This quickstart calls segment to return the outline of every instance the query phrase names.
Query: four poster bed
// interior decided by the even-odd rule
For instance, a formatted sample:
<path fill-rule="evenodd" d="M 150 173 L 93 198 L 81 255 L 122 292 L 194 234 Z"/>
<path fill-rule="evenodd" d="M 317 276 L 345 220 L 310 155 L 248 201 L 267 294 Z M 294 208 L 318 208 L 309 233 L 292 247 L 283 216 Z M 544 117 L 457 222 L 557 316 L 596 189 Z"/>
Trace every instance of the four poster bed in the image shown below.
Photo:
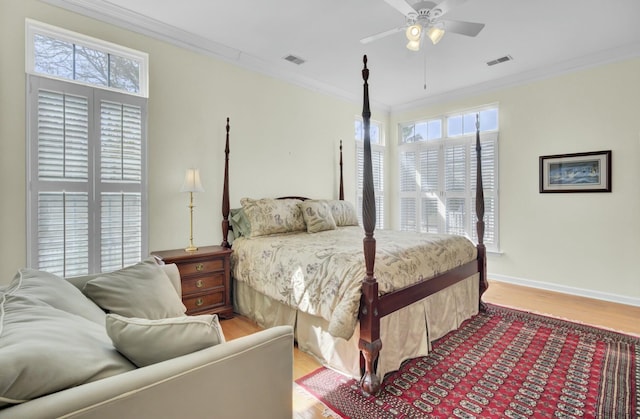
<path fill-rule="evenodd" d="M 364 143 L 363 228 L 358 225 L 352 204 L 344 200 L 342 176 L 342 146 L 340 146 L 340 200 L 312 200 L 296 197 L 273 199 L 241 199 L 242 209 L 229 210 L 229 121 L 227 117 L 222 215 L 223 246 L 231 247 L 228 235 L 231 228 L 234 232 L 232 263 L 235 310 L 266 328 L 283 323 L 294 326 L 299 348 L 316 356 L 323 364 L 360 379 L 361 387 L 369 393 L 376 393 L 384 374 L 397 369 L 404 360 L 428 354 L 431 342 L 454 329 L 482 308 L 481 296 L 488 287 L 486 279 L 486 251 L 483 243 L 484 215 L 479 134 L 476 135 L 477 166 L 476 209 L 479 244 L 475 246 L 465 237 L 381 230 L 377 231 L 378 244 L 374 235 L 376 217 L 371 157 L 367 59 L 364 55 L 363 79 L 364 83 L 363 111 Z"/>

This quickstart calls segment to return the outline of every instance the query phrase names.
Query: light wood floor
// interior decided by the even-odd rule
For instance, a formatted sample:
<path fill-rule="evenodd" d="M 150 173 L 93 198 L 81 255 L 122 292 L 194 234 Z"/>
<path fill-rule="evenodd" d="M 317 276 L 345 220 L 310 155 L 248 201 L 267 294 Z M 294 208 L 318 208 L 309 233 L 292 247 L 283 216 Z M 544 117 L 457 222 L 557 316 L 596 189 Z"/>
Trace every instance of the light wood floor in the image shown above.
<path fill-rule="evenodd" d="M 490 287 L 482 299 L 487 302 L 567 319 L 640 336 L 640 307 L 630 306 L 607 302 L 503 283 L 490 280 Z M 294 390 L 293 401 L 294 418 L 298 419 L 325 418 L 322 405 L 302 395 Z M 230 340 L 256 332 L 261 329 L 245 317 L 237 316 L 232 319 L 221 322 L 226 338 Z M 320 365 L 313 357 L 294 348 L 294 380 L 299 378 L 317 369 Z"/>

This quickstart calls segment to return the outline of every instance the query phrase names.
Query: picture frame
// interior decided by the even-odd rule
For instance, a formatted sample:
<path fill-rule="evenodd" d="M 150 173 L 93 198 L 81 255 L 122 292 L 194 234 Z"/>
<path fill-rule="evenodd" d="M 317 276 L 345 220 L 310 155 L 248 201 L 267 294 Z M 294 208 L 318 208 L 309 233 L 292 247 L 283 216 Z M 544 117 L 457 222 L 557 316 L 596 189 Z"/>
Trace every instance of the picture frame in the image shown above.
<path fill-rule="evenodd" d="M 539 161 L 539 193 L 596 192 L 611 192 L 612 154 L 611 150 L 540 156 Z"/>

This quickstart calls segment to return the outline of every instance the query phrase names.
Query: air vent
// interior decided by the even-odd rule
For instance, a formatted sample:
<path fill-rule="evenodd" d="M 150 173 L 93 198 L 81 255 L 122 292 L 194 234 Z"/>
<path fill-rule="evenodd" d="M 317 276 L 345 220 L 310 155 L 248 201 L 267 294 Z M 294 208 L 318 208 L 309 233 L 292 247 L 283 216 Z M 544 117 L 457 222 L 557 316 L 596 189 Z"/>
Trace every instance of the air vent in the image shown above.
<path fill-rule="evenodd" d="M 304 63 L 305 61 L 305 60 L 299 57 L 293 55 L 289 55 L 285 57 L 284 58 L 284 59 L 295 64 L 300 65 Z"/>
<path fill-rule="evenodd" d="M 513 58 L 509 55 L 507 55 L 491 61 L 486 62 L 489 67 L 490 66 L 513 60 Z"/>

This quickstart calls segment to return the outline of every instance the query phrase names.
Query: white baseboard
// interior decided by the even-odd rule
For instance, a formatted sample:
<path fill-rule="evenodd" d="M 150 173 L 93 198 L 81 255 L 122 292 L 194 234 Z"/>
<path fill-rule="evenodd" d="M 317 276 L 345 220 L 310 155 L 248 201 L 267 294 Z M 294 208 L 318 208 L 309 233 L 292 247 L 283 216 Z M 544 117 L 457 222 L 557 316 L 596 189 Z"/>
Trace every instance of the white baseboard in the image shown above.
<path fill-rule="evenodd" d="M 527 279 L 512 277 L 504 275 L 488 273 L 489 280 L 492 280 L 546 290 L 601 300 L 628 305 L 640 307 L 640 298 L 631 297 L 620 295 L 585 289 L 572 287 Z"/>

